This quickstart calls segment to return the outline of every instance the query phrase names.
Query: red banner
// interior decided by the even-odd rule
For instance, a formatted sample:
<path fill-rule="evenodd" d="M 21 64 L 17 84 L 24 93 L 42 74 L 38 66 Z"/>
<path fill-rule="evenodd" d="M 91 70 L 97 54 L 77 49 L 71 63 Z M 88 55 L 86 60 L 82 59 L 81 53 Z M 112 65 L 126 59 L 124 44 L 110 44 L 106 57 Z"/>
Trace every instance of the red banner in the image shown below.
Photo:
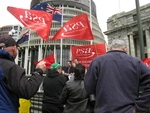
<path fill-rule="evenodd" d="M 41 60 L 37 62 L 34 62 L 35 66 L 36 65 L 41 61 L 45 61 L 46 63 L 46 68 L 48 68 L 49 69 L 51 65 L 51 64 L 55 63 L 55 61 L 54 54 L 50 54 L 50 55 Z"/>
<path fill-rule="evenodd" d="M 83 64 L 87 69 L 89 65 L 94 58 L 98 56 L 102 55 L 106 53 L 106 45 L 104 44 L 94 44 L 92 45 L 77 46 L 73 46 L 72 49 L 72 59 L 78 58 L 79 59 L 79 63 Z"/>
<path fill-rule="evenodd" d="M 36 31 L 38 35 L 46 41 L 48 41 L 49 35 L 50 35 L 50 31 L 52 20 L 52 16 L 53 18 L 52 14 L 42 11 L 32 10 L 17 8 L 8 6 L 7 10 L 17 19 L 26 27 L 28 28 Z"/>
<path fill-rule="evenodd" d="M 149 68 L 150 66 L 150 58 L 145 58 L 141 60 L 144 62 Z"/>
<path fill-rule="evenodd" d="M 92 40 L 94 39 L 93 36 L 90 25 L 89 26 L 89 22 L 87 14 L 82 14 L 78 15 L 72 18 L 58 31 L 57 32 L 52 39 L 52 40 L 56 40 L 66 38 L 71 38 L 79 40 Z"/>

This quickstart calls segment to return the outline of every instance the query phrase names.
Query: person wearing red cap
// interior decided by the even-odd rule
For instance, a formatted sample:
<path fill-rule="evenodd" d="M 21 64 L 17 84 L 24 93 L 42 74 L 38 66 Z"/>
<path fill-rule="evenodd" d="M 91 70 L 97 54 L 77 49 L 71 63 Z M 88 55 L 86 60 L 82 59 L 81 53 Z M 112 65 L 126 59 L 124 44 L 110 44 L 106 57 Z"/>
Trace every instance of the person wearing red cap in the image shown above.
<path fill-rule="evenodd" d="M 1 77 L 5 77 L 0 81 L 5 83 L 5 89 L 8 89 L 2 92 L 7 92 L 7 97 L 10 101 L 11 107 L 9 106 L 8 102 L 4 102 L 3 99 L 0 99 L 0 108 L 0 113 L 18 113 L 19 103 L 19 98 L 22 98 L 29 99 L 36 94 L 41 83 L 44 77 L 43 78 L 43 74 L 46 70 L 46 67 L 45 62 L 41 62 L 38 64 L 37 65 L 33 73 L 32 72 L 32 76 L 26 76 L 25 71 L 25 69 L 15 64 L 14 60 L 16 57 L 18 53 L 17 54 L 18 45 L 15 40 L 11 37 L 10 36 L 0 37 L 0 67 L 2 71 L 4 76 Z M 0 95 L 0 98 L 4 97 L 1 95 Z M 10 109 L 11 108 L 13 109 Z"/>

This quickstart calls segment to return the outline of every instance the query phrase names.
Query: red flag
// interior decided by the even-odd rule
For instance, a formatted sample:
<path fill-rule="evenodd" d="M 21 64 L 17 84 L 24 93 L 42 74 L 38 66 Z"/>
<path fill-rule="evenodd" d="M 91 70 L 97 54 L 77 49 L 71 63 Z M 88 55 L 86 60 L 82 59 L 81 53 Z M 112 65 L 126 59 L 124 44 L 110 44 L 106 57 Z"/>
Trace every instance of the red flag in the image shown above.
<path fill-rule="evenodd" d="M 38 62 L 34 62 L 35 66 L 36 65 L 41 61 L 45 61 L 46 63 L 46 68 L 50 68 L 51 64 L 55 63 L 55 61 L 54 54 L 50 54 L 50 55 L 39 61 Z"/>
<path fill-rule="evenodd" d="M 94 39 L 93 36 L 89 23 L 88 17 L 87 14 L 82 14 L 78 15 L 69 20 L 54 36 L 52 39 L 52 40 L 56 40 L 66 38 L 72 38 L 80 40 L 92 40 Z"/>
<path fill-rule="evenodd" d="M 46 41 L 48 41 L 48 39 L 50 34 L 50 30 L 52 21 L 52 15 L 49 13 L 42 11 L 32 10 L 17 8 L 8 6 L 7 9 L 13 16 L 17 19 L 26 27 L 36 31 L 38 35 Z"/>
<path fill-rule="evenodd" d="M 141 60 L 144 62 L 149 68 L 150 66 L 150 58 L 145 58 Z"/>
<path fill-rule="evenodd" d="M 73 61 L 76 57 L 77 58 L 79 59 L 79 63 L 83 64 L 87 69 L 89 65 L 94 58 L 98 56 L 102 55 L 106 53 L 106 44 L 91 44 L 93 45 L 89 44 L 91 45 L 76 46 L 72 46 L 72 59 Z"/>

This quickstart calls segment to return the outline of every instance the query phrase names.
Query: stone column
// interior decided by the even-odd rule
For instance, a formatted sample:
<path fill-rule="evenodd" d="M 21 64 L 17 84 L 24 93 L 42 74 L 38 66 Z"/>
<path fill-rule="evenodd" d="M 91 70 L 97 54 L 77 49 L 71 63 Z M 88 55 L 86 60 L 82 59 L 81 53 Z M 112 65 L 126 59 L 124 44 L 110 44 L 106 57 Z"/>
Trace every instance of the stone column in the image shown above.
<path fill-rule="evenodd" d="M 32 54 L 32 50 L 30 50 L 29 61 L 28 71 L 29 69 L 28 74 L 29 76 L 31 73 L 31 60 Z"/>
<path fill-rule="evenodd" d="M 18 64 L 18 59 L 19 51 L 17 49 L 17 53 L 18 53 L 15 59 L 15 63 Z"/>
<path fill-rule="evenodd" d="M 147 57 L 150 58 L 150 30 L 148 29 L 146 29 L 145 32 L 146 38 L 147 50 Z"/>
<path fill-rule="evenodd" d="M 127 35 L 122 39 L 124 39 L 127 47 L 127 54 L 130 54 L 130 49 L 129 51 L 130 48 L 129 43 L 129 39 Z M 107 50 L 106 49 L 106 51 L 107 51 Z"/>
<path fill-rule="evenodd" d="M 28 65 L 28 47 L 26 47 L 25 49 L 25 53 L 24 66 L 25 70 L 26 68 L 26 74 L 28 69 L 28 67 L 27 69 Z"/>
<path fill-rule="evenodd" d="M 133 33 L 130 33 L 129 36 L 129 41 L 130 39 L 129 43 L 130 41 L 130 46 L 131 56 L 135 57 L 135 48 L 133 36 Z"/>
<path fill-rule="evenodd" d="M 23 64 L 23 60 L 22 62 L 23 56 L 23 52 L 21 52 L 21 55 L 19 61 L 20 59 L 20 65 L 22 68 Z"/>
<path fill-rule="evenodd" d="M 42 60 L 42 47 L 40 46 L 38 46 L 38 61 L 41 60 Z"/>

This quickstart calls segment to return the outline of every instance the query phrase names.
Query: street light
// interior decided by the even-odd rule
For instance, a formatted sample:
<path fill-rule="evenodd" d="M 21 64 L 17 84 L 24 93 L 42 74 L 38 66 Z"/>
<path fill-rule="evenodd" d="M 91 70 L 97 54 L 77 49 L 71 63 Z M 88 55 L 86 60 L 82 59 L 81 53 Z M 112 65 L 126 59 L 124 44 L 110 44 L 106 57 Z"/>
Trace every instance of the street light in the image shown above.
<path fill-rule="evenodd" d="M 16 32 L 16 30 L 12 29 L 11 32 L 10 30 L 8 34 L 11 36 L 13 36 Z"/>

